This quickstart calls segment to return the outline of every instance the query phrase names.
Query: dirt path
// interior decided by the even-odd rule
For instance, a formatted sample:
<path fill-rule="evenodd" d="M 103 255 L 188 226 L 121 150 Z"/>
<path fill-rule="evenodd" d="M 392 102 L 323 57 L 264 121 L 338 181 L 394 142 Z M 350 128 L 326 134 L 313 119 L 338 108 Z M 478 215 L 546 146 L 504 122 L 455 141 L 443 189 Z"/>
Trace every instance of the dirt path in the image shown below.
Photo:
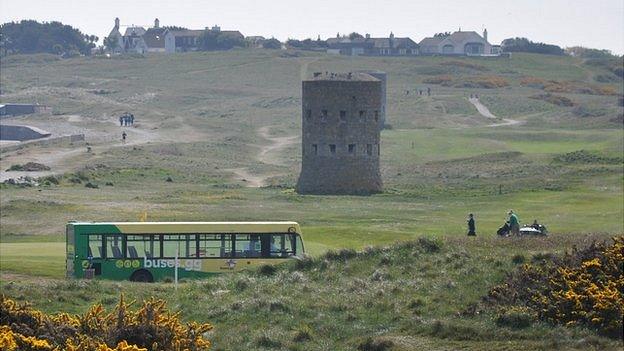
<path fill-rule="evenodd" d="M 469 102 L 474 105 L 478 112 L 483 116 L 488 118 L 493 119 L 501 120 L 503 122 L 490 124 L 487 126 L 489 127 L 510 126 L 515 125 L 519 125 L 523 123 L 523 121 L 517 120 L 512 119 L 500 118 L 491 113 L 487 107 L 482 104 L 478 98 L 468 98 Z"/>
<path fill-rule="evenodd" d="M 298 141 L 298 136 L 291 136 L 273 137 L 269 134 L 270 126 L 265 126 L 258 129 L 257 132 L 261 137 L 271 142 L 269 145 L 261 146 L 259 153 L 254 158 L 259 162 L 271 165 L 282 166 L 286 165 L 280 159 L 278 151 Z M 252 174 L 248 166 L 239 168 L 225 169 L 233 173 L 234 173 L 236 179 L 246 182 L 246 187 L 261 187 L 266 186 L 266 182 L 269 178 L 281 175 L 281 173 Z"/>
<path fill-rule="evenodd" d="M 56 175 L 65 173 L 77 168 L 77 165 L 93 159 L 97 155 L 114 148 L 141 145 L 158 139 L 160 137 L 155 132 L 134 127 L 125 127 L 116 132 L 114 141 L 106 141 L 91 145 L 92 153 L 88 153 L 86 145 L 76 146 L 72 148 L 64 147 L 40 148 L 36 147 L 28 147 L 7 153 L 2 155 L 2 159 L 0 163 L 0 183 L 11 178 L 15 179 L 25 176 L 36 178 L 51 175 Z M 6 169 L 15 164 L 23 164 L 28 162 L 34 162 L 43 164 L 51 168 L 51 171 L 31 172 L 7 172 Z M 121 134 L 124 130 L 127 134 L 127 139 L 124 144 L 121 139 Z M 112 119 L 112 123 L 117 123 Z"/>

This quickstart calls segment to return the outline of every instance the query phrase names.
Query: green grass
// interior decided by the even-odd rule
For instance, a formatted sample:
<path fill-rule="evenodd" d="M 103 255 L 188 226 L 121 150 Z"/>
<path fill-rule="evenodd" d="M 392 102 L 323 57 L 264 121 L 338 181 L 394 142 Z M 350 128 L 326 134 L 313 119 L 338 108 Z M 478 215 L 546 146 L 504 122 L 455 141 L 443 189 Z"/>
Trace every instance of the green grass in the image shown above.
<path fill-rule="evenodd" d="M 517 267 L 511 258 L 520 254 L 529 262 L 535 254 L 553 253 L 560 254 L 563 248 L 575 245 L 583 246 L 594 240 L 606 240 L 609 236 L 585 234 L 542 238 L 496 238 L 445 236 L 368 249 L 358 253 L 352 250 L 335 251 L 298 265 L 293 263 L 279 267 L 276 273 L 267 276 L 256 272 L 220 276 L 214 279 L 185 282 L 175 291 L 172 283 L 132 284 L 127 282 L 83 281 L 29 278 L 2 280 L 3 292 L 19 301 L 31 301 L 35 307 L 50 313 L 62 311 L 81 314 L 90 304 L 99 303 L 111 309 L 122 291 L 128 299 L 140 300 L 153 296 L 167 300 L 174 310 L 182 311 L 183 319 L 211 322 L 216 328 L 209 336 L 216 350 L 264 349 L 266 345 L 280 345 L 276 348 L 300 350 L 357 349 L 371 337 L 376 341 L 391 340 L 394 350 L 408 350 L 425 346 L 429 349 L 506 350 L 519 347 L 527 349 L 593 349 L 610 350 L 619 348 L 619 341 L 598 337 L 589 330 L 548 325 L 534 320 L 524 329 L 512 329 L 495 325 L 496 308 L 478 302 L 491 287 L 501 281 L 507 272 Z M 478 314 L 459 313 L 477 303 Z M 303 331 L 307 334 L 304 339 L 296 338 Z"/>
<path fill-rule="evenodd" d="M 561 107 L 528 98 L 544 91 L 519 85 L 524 76 L 595 84 L 592 77 L 608 72 L 571 57 L 519 54 L 507 59 L 419 57 L 415 58 L 345 57 L 311 53 L 285 59 L 277 50 L 238 50 L 226 52 L 154 55 L 143 58 L 49 60 L 27 56 L 2 60 L 2 102 L 33 102 L 51 105 L 55 115 L 20 116 L 16 121 L 56 132 L 85 131 L 93 150 L 60 163 L 59 185 L 32 187 L 0 186 L 0 267 L 2 292 L 50 312 L 59 311 L 80 312 L 96 301 L 111 307 L 121 291 L 138 300 L 151 295 L 166 298 L 185 318 L 214 322 L 216 349 L 262 349 L 271 344 L 283 349 L 356 349 L 369 336 L 393 341 L 395 350 L 426 349 L 610 349 L 614 345 L 589 331 L 535 324 L 521 332 L 494 326 L 491 311 L 473 318 L 457 317 L 457 312 L 478 300 L 512 268 L 513 254 L 529 258 L 539 252 L 560 252 L 593 239 L 624 233 L 623 164 L 607 160 L 623 156 L 624 132 L 616 120 L 624 109 L 617 105 L 617 96 L 565 95 L 596 117 L 580 117 L 573 107 Z M 121 282 L 64 281 L 64 226 L 67 221 L 136 221 L 144 211 L 150 221 L 296 220 L 301 224 L 308 252 L 319 261 L 309 270 L 281 269 L 275 277 L 244 274 L 186 283 L 176 293 L 170 284 L 137 285 Z M 315 71 L 344 71 L 376 68 L 388 72 L 388 123 L 392 127 L 382 132 L 381 166 L 385 192 L 374 196 L 301 196 L 294 193 L 300 162 L 300 145 L 291 145 L 275 155 L 284 165 L 265 164 L 255 158 L 261 147 L 270 143 L 259 136 L 257 129 L 268 125 L 273 136 L 300 135 L 300 78 Z M 442 252 L 411 254 L 409 245 L 341 262 L 323 257 L 328 250 L 357 249 L 416 239 L 424 235 L 444 242 Z M 552 235 L 545 239 L 504 241 L 493 237 L 510 207 L 517 211 L 523 224 L 536 218 L 547 225 Z M 438 74 L 451 74 L 460 80 L 470 76 L 498 75 L 511 82 L 509 87 L 498 89 L 466 89 L 431 85 L 433 96 L 418 96 L 415 91 L 428 88 L 421 81 Z M 465 98 L 476 92 L 496 116 L 524 121 L 524 125 L 490 128 L 493 121 L 479 115 Z M 114 118 L 127 110 L 137 116 L 137 128 L 129 129 L 130 142 L 143 137 L 150 142 L 129 146 L 115 145 L 120 132 Z M 247 166 L 253 174 L 270 174 L 267 188 L 248 188 L 227 169 Z M 581 150 L 598 156 L 594 162 L 561 161 L 561 155 Z M 478 238 L 465 238 L 466 216 L 471 212 L 476 214 Z M 293 341 L 295 333 L 311 329 L 311 340 L 299 344 Z M 9 168 L 15 155 L 2 154 L 0 169 Z M 458 60 L 483 67 L 478 69 L 441 63 Z M 55 148 L 32 149 L 24 153 L 55 152 Z M 609 84 L 622 92 L 621 78 Z M 86 181 L 99 185 L 99 189 L 85 188 Z"/>

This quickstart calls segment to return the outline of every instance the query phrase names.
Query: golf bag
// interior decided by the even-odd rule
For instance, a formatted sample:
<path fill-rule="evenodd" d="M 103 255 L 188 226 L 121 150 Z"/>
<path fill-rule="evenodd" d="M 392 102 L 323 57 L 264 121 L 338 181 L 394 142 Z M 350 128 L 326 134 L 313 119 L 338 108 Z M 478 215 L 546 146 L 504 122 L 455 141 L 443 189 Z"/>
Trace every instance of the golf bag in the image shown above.
<path fill-rule="evenodd" d="M 510 227 L 508 223 L 507 222 L 497 230 L 497 235 L 502 236 L 508 235 L 510 232 L 511 227 Z"/>

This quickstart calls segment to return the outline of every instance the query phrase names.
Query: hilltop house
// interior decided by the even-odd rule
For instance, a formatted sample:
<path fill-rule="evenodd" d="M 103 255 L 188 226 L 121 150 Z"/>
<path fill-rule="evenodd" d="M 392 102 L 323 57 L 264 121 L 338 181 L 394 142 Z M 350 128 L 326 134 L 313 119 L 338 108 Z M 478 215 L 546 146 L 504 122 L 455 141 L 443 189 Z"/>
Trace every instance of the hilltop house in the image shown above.
<path fill-rule="evenodd" d="M 221 35 L 229 36 L 237 39 L 244 40 L 244 36 L 238 31 L 222 31 L 219 26 L 214 26 L 211 28 L 206 27 L 204 30 L 176 30 L 168 31 L 165 35 L 165 52 L 170 53 L 178 52 L 195 51 L 198 49 L 199 41 L 199 37 L 206 31 L 210 31 L 218 33 Z"/>
<path fill-rule="evenodd" d="M 418 54 L 418 44 L 408 37 L 400 38 L 395 37 L 392 32 L 388 38 L 371 38 L 369 34 L 364 37 L 352 38 L 354 39 L 338 37 L 327 39 L 328 53 L 338 54 L 352 56 L 366 55 L 373 56 L 410 56 Z"/>
<path fill-rule="evenodd" d="M 141 26 L 130 26 L 125 29 L 123 36 L 120 31 L 120 22 L 119 18 L 115 18 L 115 24 L 108 37 L 109 43 L 116 43 L 109 48 L 114 53 L 136 53 L 143 54 L 149 52 L 164 52 L 164 33 L 166 29 L 160 27 L 158 18 L 154 22 L 154 27 L 146 29 Z"/>
<path fill-rule="evenodd" d="M 114 53 L 137 53 L 141 54 L 155 52 L 164 52 L 169 53 L 189 51 L 196 51 L 199 43 L 199 37 L 207 30 L 213 31 L 228 36 L 243 40 L 244 36 L 238 31 L 221 31 L 220 27 L 216 26 L 203 30 L 169 29 L 160 27 L 159 19 L 155 19 L 153 27 L 146 29 L 140 26 L 128 26 L 122 36 L 120 30 L 120 20 L 116 17 L 114 26 L 106 40 L 110 43 L 114 43 L 109 49 Z"/>
<path fill-rule="evenodd" d="M 442 35 L 424 38 L 419 44 L 420 55 L 458 55 L 479 56 L 496 55 L 500 54 L 500 46 L 490 44 L 487 39 L 487 29 L 485 29 L 482 36 L 473 31 L 462 31 L 460 30 L 448 35 Z"/>

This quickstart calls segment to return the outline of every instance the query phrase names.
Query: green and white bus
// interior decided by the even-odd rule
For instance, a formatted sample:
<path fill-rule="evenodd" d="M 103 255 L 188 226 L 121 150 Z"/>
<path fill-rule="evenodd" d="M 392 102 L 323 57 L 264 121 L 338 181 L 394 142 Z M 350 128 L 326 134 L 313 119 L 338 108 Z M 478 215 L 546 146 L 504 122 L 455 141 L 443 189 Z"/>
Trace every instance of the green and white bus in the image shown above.
<path fill-rule="evenodd" d="M 226 272 L 238 271 L 252 267 L 269 264 L 277 264 L 304 255 L 304 246 L 299 225 L 295 222 L 125 222 L 113 223 L 69 222 L 66 227 L 67 276 L 75 278 L 89 278 L 151 282 L 173 277 L 177 274 L 179 278 L 198 278 Z"/>

